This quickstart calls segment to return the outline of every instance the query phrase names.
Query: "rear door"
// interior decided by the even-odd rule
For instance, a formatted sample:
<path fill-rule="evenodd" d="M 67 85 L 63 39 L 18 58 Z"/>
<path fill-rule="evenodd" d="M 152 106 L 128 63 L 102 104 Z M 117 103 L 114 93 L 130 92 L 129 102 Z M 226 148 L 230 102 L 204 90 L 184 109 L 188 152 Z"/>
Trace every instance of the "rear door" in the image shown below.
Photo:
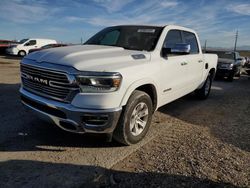
<path fill-rule="evenodd" d="M 194 33 L 186 31 L 182 31 L 182 35 L 184 40 L 184 43 L 189 44 L 191 48 L 190 50 L 190 54 L 184 56 L 187 63 L 187 76 L 186 74 L 187 83 L 190 87 L 194 89 L 198 87 L 200 84 L 202 79 L 204 66 L 203 57 L 203 55 L 199 47 L 199 44 L 196 36 Z"/>

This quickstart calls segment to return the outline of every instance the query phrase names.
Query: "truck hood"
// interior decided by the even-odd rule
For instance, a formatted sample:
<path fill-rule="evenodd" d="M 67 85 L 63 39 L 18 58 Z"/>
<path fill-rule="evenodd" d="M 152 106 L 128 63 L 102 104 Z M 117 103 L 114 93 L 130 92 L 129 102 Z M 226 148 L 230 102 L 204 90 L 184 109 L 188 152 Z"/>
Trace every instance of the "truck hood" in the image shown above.
<path fill-rule="evenodd" d="M 220 58 L 218 59 L 218 63 L 228 64 L 227 63 L 229 64 L 234 63 L 234 60 L 230 59 Z"/>
<path fill-rule="evenodd" d="M 148 62 L 150 59 L 150 52 L 141 51 L 127 50 L 121 47 L 117 47 L 98 45 L 74 45 L 76 46 L 71 46 L 55 48 L 36 52 L 30 54 L 25 57 L 25 59 L 29 59 L 38 62 L 45 62 L 63 65 L 71 66 L 81 71 L 118 71 L 122 68 L 135 65 L 142 62 Z"/>

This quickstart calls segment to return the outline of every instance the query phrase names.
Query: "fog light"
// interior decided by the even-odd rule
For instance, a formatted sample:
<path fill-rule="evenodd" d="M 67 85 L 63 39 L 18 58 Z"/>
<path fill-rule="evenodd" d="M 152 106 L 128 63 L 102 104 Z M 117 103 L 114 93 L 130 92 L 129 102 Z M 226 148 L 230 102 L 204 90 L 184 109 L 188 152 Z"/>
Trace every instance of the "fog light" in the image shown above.
<path fill-rule="evenodd" d="M 60 126 L 61 126 L 66 129 L 69 130 L 73 130 L 73 131 L 77 130 L 75 126 L 72 124 L 68 122 L 62 121 L 60 121 Z"/>
<path fill-rule="evenodd" d="M 95 114 L 86 114 L 82 116 L 82 120 L 84 124 L 89 125 L 95 125 L 100 126 L 105 125 L 108 121 L 108 115 L 106 114 L 99 114 L 101 115 Z"/>

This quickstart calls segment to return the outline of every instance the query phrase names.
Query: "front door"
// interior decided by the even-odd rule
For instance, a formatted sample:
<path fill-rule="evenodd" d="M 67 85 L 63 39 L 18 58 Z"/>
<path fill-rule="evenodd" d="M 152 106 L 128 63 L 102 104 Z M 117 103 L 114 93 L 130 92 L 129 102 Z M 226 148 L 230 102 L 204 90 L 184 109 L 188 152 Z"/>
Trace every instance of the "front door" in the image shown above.
<path fill-rule="evenodd" d="M 162 79 L 161 84 L 161 92 L 163 96 L 163 102 L 166 103 L 174 100 L 182 96 L 185 92 L 185 88 L 187 87 L 188 81 L 187 77 L 188 71 L 188 63 L 187 59 L 185 55 L 171 54 L 170 54 L 166 57 L 162 57 L 161 60 L 162 70 L 160 71 L 165 72 L 165 73 L 161 75 Z M 182 35 L 180 30 L 170 30 L 167 34 L 164 43 L 164 47 L 168 49 L 172 49 L 175 44 L 183 43 Z"/>

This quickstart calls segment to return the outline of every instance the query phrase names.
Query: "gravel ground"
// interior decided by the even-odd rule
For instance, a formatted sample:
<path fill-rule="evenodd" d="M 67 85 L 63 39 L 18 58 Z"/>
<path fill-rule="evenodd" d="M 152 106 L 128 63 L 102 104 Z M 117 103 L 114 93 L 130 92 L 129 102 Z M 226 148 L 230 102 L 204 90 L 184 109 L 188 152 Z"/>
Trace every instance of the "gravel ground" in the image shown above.
<path fill-rule="evenodd" d="M 136 187 L 250 187 L 250 80 L 246 75 L 232 83 L 222 80 L 214 81 L 211 95 L 208 100 L 204 101 L 197 100 L 193 95 L 189 95 L 163 107 L 155 113 L 150 131 L 143 143 L 130 147 L 121 147 L 116 142 L 106 143 L 98 137 L 73 135 L 38 120 L 32 115 L 24 110 L 19 101 L 18 93 L 19 83 L 19 59 L 7 57 L 0 57 L 0 115 L 1 119 L 0 128 L 0 187 Z"/>
<path fill-rule="evenodd" d="M 160 109 L 161 112 L 169 116 L 169 123 L 174 124 L 169 129 L 162 132 L 160 136 L 141 148 L 136 152 L 129 156 L 124 160 L 113 167 L 114 172 L 112 173 L 113 185 L 123 187 L 131 186 L 148 187 L 233 187 L 250 187 L 250 97 L 250 81 L 248 77 L 244 77 L 231 83 L 224 81 L 217 81 L 209 99 L 201 103 L 192 96 L 187 96 Z"/>

